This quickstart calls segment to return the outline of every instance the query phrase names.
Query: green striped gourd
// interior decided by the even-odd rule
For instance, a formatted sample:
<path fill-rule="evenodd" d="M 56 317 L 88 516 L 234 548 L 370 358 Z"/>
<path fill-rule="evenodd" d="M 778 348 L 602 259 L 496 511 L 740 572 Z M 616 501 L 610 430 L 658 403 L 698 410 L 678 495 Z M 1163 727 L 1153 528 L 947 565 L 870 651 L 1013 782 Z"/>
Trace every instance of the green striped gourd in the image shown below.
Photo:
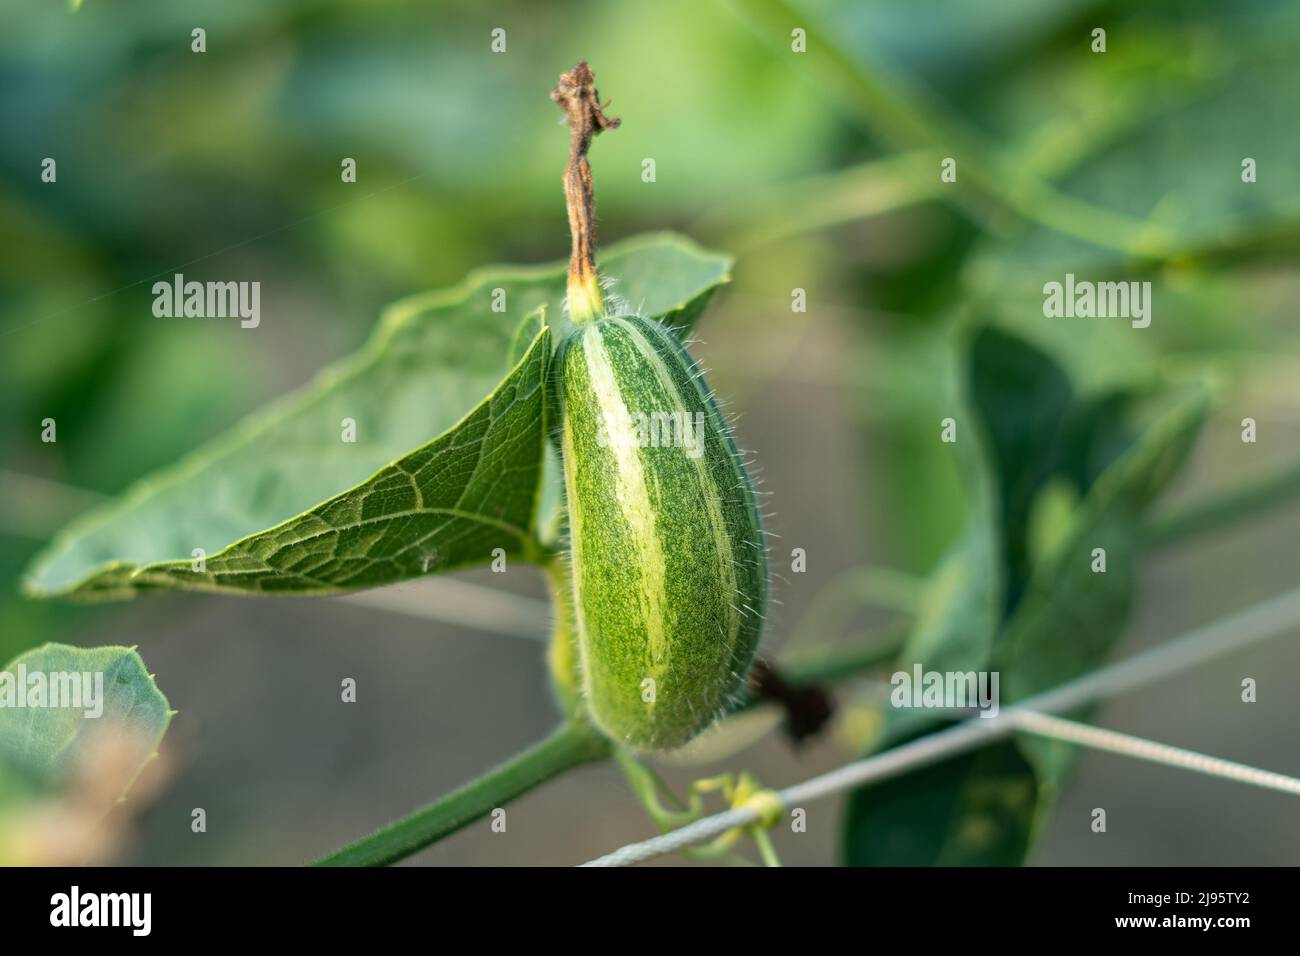
<path fill-rule="evenodd" d="M 730 433 L 701 374 L 676 336 L 659 322 L 636 317 L 596 318 L 578 326 L 562 344 L 558 359 L 561 434 L 569 521 L 577 637 L 584 695 L 593 721 L 615 741 L 642 750 L 668 750 L 688 742 L 715 719 L 746 674 L 758 644 L 766 602 L 767 574 L 765 551 L 754 492 Z"/>

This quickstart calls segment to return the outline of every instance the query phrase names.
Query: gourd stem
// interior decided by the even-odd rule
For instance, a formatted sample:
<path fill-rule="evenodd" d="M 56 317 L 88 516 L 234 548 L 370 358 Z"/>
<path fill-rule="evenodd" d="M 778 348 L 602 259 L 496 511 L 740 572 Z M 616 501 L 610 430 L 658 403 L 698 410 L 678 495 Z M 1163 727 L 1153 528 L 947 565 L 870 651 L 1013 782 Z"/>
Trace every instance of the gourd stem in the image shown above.
<path fill-rule="evenodd" d="M 537 744 L 511 758 L 492 771 L 406 817 L 364 838 L 317 861 L 316 866 L 380 866 L 394 863 L 483 817 L 543 783 L 585 763 L 603 759 L 609 755 L 609 744 L 586 724 L 568 723 Z"/>
<path fill-rule="evenodd" d="M 559 78 L 559 85 L 550 95 L 565 112 L 571 133 L 569 158 L 564 177 L 565 196 L 572 241 L 567 293 L 570 318 L 579 325 L 603 316 L 604 305 L 595 263 L 596 232 L 593 182 L 587 155 L 592 139 L 596 134 L 619 125 L 618 119 L 605 116 L 595 85 L 594 76 L 588 64 L 583 60 Z"/>

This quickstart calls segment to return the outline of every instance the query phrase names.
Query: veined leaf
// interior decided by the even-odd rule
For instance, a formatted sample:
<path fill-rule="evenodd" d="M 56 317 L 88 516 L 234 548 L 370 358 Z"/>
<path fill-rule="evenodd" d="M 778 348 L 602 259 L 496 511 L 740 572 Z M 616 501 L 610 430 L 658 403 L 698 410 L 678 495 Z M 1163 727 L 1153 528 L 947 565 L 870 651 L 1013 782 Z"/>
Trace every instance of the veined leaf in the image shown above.
<path fill-rule="evenodd" d="M 305 593 L 351 590 L 382 585 L 432 572 L 487 562 L 496 553 L 513 556 L 531 554 L 530 522 L 534 510 L 542 444 L 545 439 L 544 395 L 551 348 L 550 329 L 543 326 L 518 364 L 499 387 L 452 430 L 382 469 L 366 482 L 274 528 L 243 539 L 200 564 L 183 560 L 136 569 L 129 580 L 139 584 L 242 591 Z"/>
<path fill-rule="evenodd" d="M 77 520 L 34 561 L 24 584 L 38 596 L 119 597 L 158 587 L 287 593 L 329 592 L 371 586 L 491 559 L 494 548 L 521 555 L 531 546 L 544 457 L 544 378 L 551 351 L 567 324 L 562 311 L 567 265 L 484 269 L 451 290 L 418 295 L 390 306 L 373 338 L 359 354 L 324 371 L 310 385 L 265 409 L 188 458 L 136 484 L 120 499 Z M 713 290 L 729 278 L 730 259 L 664 233 L 610 246 L 600 266 L 628 307 L 682 329 L 692 325 Z M 541 307 L 552 331 L 521 338 L 521 320 Z M 355 441 L 342 440 L 349 423 L 355 428 Z M 205 562 L 195 572 L 195 548 Z"/>

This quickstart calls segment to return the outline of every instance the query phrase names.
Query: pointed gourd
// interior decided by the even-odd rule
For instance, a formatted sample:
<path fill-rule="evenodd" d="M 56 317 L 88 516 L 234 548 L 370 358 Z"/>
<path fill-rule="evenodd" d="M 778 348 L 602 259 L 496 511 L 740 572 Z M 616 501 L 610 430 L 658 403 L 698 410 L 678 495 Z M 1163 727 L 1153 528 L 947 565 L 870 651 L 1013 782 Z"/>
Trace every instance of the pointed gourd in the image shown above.
<path fill-rule="evenodd" d="M 675 335 L 659 322 L 637 317 L 600 318 L 579 326 L 562 344 L 556 367 L 574 590 L 574 606 L 583 692 L 592 720 L 616 742 L 642 750 L 669 750 L 687 742 L 713 722 L 748 672 L 759 640 L 768 591 L 765 548 L 753 487 L 726 424 L 701 373 Z"/>

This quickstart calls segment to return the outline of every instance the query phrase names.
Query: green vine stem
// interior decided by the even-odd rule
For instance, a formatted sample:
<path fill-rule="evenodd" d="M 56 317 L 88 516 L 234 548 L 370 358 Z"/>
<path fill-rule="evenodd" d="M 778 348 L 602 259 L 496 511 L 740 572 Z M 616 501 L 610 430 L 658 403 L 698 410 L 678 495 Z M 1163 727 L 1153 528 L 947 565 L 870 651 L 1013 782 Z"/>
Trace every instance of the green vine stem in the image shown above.
<path fill-rule="evenodd" d="M 696 781 L 689 787 L 687 800 L 683 802 L 654 771 L 631 753 L 620 748 L 614 748 L 613 755 L 633 792 L 661 831 L 666 833 L 699 819 L 704 813 L 703 794 L 721 789 L 728 794 L 738 781 L 728 774 Z M 697 846 L 684 849 L 683 856 L 699 860 L 723 860 L 734 865 L 751 865 L 750 861 L 731 851 L 736 838 L 732 835 L 718 840 L 709 846 Z M 780 861 L 764 826 L 755 826 L 745 831 L 755 842 L 763 862 L 766 866 L 781 866 Z M 739 784 L 756 785 L 752 777 L 742 773 Z M 659 797 L 662 792 L 678 809 L 669 809 Z"/>
<path fill-rule="evenodd" d="M 394 863 L 469 825 L 499 807 L 562 774 L 584 764 L 605 759 L 612 752 L 609 742 L 584 718 L 574 642 L 571 584 L 567 562 L 563 555 L 553 553 L 538 563 L 549 584 L 554 614 L 548 660 L 553 686 L 566 722 L 550 736 L 454 792 L 400 820 L 316 862 L 320 866 L 378 866 Z"/>
<path fill-rule="evenodd" d="M 1300 496 L 1300 462 L 1285 467 L 1265 477 L 1231 488 L 1224 492 L 1204 498 L 1170 514 L 1150 520 L 1143 532 L 1144 544 L 1154 548 L 1165 547 L 1199 535 L 1218 531 L 1293 502 Z"/>
<path fill-rule="evenodd" d="M 492 771 L 410 815 L 350 845 L 316 861 L 316 866 L 380 866 L 394 863 L 461 829 L 545 782 L 581 765 L 603 759 L 609 755 L 609 744 L 585 723 L 567 723 L 535 745 L 511 758 Z"/>

